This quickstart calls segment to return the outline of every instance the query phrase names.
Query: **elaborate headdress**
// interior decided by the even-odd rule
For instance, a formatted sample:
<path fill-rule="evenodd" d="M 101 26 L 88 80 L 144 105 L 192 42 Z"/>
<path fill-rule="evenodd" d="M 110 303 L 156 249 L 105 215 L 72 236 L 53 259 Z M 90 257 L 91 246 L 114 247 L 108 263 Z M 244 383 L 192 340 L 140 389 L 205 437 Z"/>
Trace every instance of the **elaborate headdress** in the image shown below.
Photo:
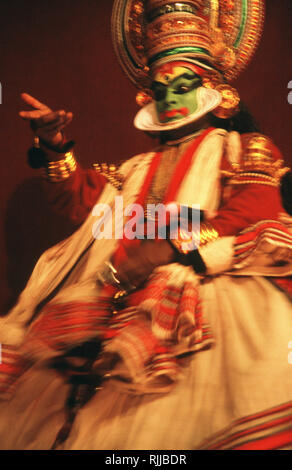
<path fill-rule="evenodd" d="M 229 100 L 234 107 L 238 99 L 230 90 L 234 90 L 225 84 L 236 78 L 248 64 L 258 44 L 262 31 L 264 15 L 264 0 L 188 0 L 179 2 L 170 0 L 115 0 L 112 19 L 112 31 L 115 50 L 123 70 L 140 91 L 137 100 L 141 105 L 147 104 L 151 77 L 156 68 L 174 61 L 182 61 L 191 63 L 193 67 L 199 67 L 199 73 L 203 79 L 203 86 L 207 88 L 215 88 Z M 228 117 L 228 106 L 217 110 L 220 117 Z"/>

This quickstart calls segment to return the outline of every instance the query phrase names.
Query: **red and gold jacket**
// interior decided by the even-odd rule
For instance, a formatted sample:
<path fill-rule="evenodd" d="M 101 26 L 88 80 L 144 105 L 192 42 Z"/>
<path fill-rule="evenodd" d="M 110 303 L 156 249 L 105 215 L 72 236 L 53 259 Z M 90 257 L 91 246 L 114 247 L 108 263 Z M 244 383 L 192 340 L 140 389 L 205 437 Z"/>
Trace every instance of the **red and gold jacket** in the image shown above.
<path fill-rule="evenodd" d="M 258 237 L 261 230 L 265 230 L 267 226 L 264 221 L 279 223 L 283 216 L 287 215 L 283 207 L 280 186 L 281 177 L 289 170 L 284 167 L 283 158 L 280 151 L 274 144 L 270 138 L 258 133 L 241 134 L 239 138 L 240 151 L 238 161 L 231 161 L 229 149 L 225 148 L 221 164 L 221 201 L 217 210 L 208 221 L 207 228 L 210 234 L 210 229 L 219 237 L 239 236 L 238 246 L 244 244 L 246 239 L 245 230 L 249 231 L 253 227 L 261 227 L 252 232 Z M 47 195 L 50 203 L 57 212 L 67 217 L 76 225 L 81 225 L 90 213 L 108 180 L 109 171 L 101 171 L 101 166 L 97 164 L 95 169 L 84 169 L 77 163 L 75 171 L 71 173 L 69 177 L 57 183 L 48 181 L 45 182 Z M 202 223 L 202 230 L 207 227 Z M 287 291 L 287 282 L 285 287 Z"/>

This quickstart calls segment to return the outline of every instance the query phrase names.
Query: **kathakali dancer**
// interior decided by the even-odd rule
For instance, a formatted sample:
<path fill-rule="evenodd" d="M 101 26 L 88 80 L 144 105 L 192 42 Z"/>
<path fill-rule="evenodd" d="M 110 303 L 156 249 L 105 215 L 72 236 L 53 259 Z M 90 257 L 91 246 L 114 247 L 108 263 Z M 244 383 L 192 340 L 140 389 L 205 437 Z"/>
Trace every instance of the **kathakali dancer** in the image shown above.
<path fill-rule="evenodd" d="M 253 55 L 262 31 L 264 9 L 263 0 L 191 0 L 179 2 L 168 0 L 115 0 L 112 21 L 114 46 L 123 69 L 139 90 L 137 100 L 142 107 L 135 119 L 135 127 L 160 138 L 157 147 L 151 152 L 136 156 L 117 167 L 100 163 L 85 171 L 75 159 L 72 142 L 65 139 L 63 129 L 72 119 L 71 113 L 53 111 L 29 95 L 22 97 L 33 109 L 19 114 L 31 123 L 35 133 L 35 145 L 29 154 L 34 166 L 43 166 L 46 188 L 52 204 L 81 226 L 71 237 L 51 248 L 42 255 L 16 305 L 1 322 L 2 363 L 0 367 L 1 406 L 0 445 L 2 449 L 292 449 L 292 376 L 288 356 L 292 338 L 291 276 L 292 272 L 292 220 L 282 199 L 281 183 L 289 174 L 280 152 L 270 138 L 260 133 L 230 82 L 240 74 Z M 158 204 L 167 209 L 164 220 L 158 218 L 155 209 Z M 173 229 L 174 214 L 181 223 L 175 235 Z M 201 224 L 189 227 L 194 215 Z"/>

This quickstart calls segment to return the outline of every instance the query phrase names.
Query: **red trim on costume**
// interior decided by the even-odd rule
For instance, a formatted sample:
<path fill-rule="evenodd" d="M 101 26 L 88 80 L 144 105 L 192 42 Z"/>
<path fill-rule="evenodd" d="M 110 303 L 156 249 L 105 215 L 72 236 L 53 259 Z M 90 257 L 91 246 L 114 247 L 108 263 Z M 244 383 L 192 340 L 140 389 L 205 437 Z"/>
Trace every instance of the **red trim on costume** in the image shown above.
<path fill-rule="evenodd" d="M 269 280 L 275 284 L 278 288 L 285 292 L 288 296 L 292 298 L 292 276 L 284 278 L 269 278 Z"/>
<path fill-rule="evenodd" d="M 162 153 L 158 151 L 152 159 L 150 165 L 149 169 L 140 192 L 138 197 L 135 203 L 143 206 L 145 201 L 157 169 L 161 161 Z M 127 246 L 134 246 L 134 244 L 138 246 L 142 242 L 139 240 L 129 240 L 124 236 L 123 240 L 120 243 L 114 255 L 114 264 L 118 266 L 127 256 L 126 251 Z"/>
<path fill-rule="evenodd" d="M 180 159 L 174 170 L 172 178 L 169 184 L 168 189 L 165 195 L 163 203 L 166 204 L 172 202 L 175 198 L 178 193 L 184 177 L 189 169 L 192 162 L 193 157 L 199 146 L 208 134 L 215 129 L 211 127 L 207 129 L 189 145 L 184 154 Z"/>
<path fill-rule="evenodd" d="M 283 431 L 268 437 L 257 440 L 234 448 L 234 450 L 276 450 L 286 446 L 292 443 L 292 428 L 287 431 Z"/>
<path fill-rule="evenodd" d="M 1 398 L 8 398 L 16 381 L 20 375 L 25 372 L 29 364 L 27 360 L 21 356 L 17 350 L 13 347 L 9 345 L 2 344 L 1 349 L 1 357 L 2 361 L 0 365 L 0 394 Z"/>
<path fill-rule="evenodd" d="M 216 434 L 213 438 L 206 441 L 202 448 L 210 450 L 228 449 L 239 450 L 268 450 L 280 448 L 292 443 L 292 401 L 281 405 L 238 419 L 227 428 Z M 233 445 L 234 441 L 246 437 L 250 436 L 250 441 L 241 442 L 237 444 Z M 271 434 L 264 436 L 257 436 L 257 433 L 271 429 Z M 268 418 L 268 421 L 257 425 L 256 420 Z M 236 432 L 237 428 L 245 424 L 251 426 Z M 288 423 L 288 429 L 278 429 L 286 425 Z"/>
<path fill-rule="evenodd" d="M 260 431 L 263 431 L 267 429 L 271 429 L 280 425 L 287 423 L 292 422 L 292 416 L 287 416 L 282 418 L 276 419 L 260 425 L 249 428 L 243 431 L 232 434 L 229 437 L 217 444 L 213 447 L 211 447 L 211 450 L 214 450 L 226 445 L 231 444 L 232 447 L 232 441 L 233 441 L 242 437 L 251 435 Z M 270 436 L 267 438 L 259 438 L 252 442 L 236 446 L 231 448 L 236 449 L 236 450 L 246 448 L 252 448 L 256 449 L 259 442 L 271 439 L 275 436 Z M 292 440 L 292 434 L 291 437 Z"/>
<path fill-rule="evenodd" d="M 211 127 L 207 129 L 189 145 L 184 154 L 180 159 L 174 170 L 173 175 L 164 198 L 163 203 L 166 204 L 174 200 L 180 188 L 180 186 L 191 164 L 193 156 L 201 143 L 210 132 L 215 129 Z M 136 204 L 144 205 L 145 201 L 156 172 L 161 160 L 162 154 L 160 151 L 153 158 L 141 190 L 136 202 Z M 114 264 L 118 266 L 126 256 L 126 248 L 135 244 L 138 246 L 141 242 L 140 240 L 129 240 L 124 237 L 119 246 L 114 256 Z"/>
<path fill-rule="evenodd" d="M 277 249 L 286 249 L 287 253 L 292 253 L 292 233 L 281 222 L 267 220 L 259 222 L 255 225 L 250 227 L 237 237 L 234 244 L 234 257 L 235 263 L 240 263 L 252 256 L 255 250 L 265 241 L 273 245 Z M 285 255 L 287 258 L 288 254 Z"/>
<path fill-rule="evenodd" d="M 251 244 L 256 241 L 258 236 L 264 233 L 268 233 L 272 239 L 282 241 L 288 244 L 292 244 L 292 233 L 281 223 L 276 221 L 270 220 L 263 220 L 245 230 L 243 233 L 238 236 L 235 243 L 236 249 L 236 254 L 239 254 L 248 250 Z"/>
<path fill-rule="evenodd" d="M 101 299 L 96 302 L 72 302 L 64 304 L 49 304 L 44 308 L 41 316 L 34 323 L 27 336 L 25 350 L 29 352 L 32 344 L 34 351 L 42 350 L 45 345 L 55 349 L 59 349 L 73 342 L 77 339 L 87 338 L 89 333 L 95 332 L 99 337 L 103 337 L 103 333 L 107 328 L 106 323 L 111 314 L 111 296 L 106 299 Z"/>

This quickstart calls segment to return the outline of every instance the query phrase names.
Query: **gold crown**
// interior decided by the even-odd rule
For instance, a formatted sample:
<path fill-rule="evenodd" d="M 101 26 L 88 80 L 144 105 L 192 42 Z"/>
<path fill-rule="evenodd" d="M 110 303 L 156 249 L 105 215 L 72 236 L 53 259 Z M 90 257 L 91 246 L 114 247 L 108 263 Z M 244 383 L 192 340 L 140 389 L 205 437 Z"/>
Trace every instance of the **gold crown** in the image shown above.
<path fill-rule="evenodd" d="M 113 40 L 116 52 L 122 67 L 133 82 L 139 89 L 147 87 L 151 78 L 150 69 L 156 65 L 174 60 L 186 60 L 198 61 L 208 70 L 213 68 L 219 70 L 227 81 L 236 78 L 249 62 L 256 48 L 261 35 L 264 15 L 264 0 L 189 0 L 177 2 L 170 0 L 115 0 L 112 19 Z"/>
<path fill-rule="evenodd" d="M 162 0 L 149 0 L 146 4 L 146 30 L 145 51 L 150 65 L 158 60 L 175 55 L 183 54 L 187 57 L 198 58 L 211 62 L 212 58 L 211 50 L 212 46 L 211 35 L 208 20 L 204 14 L 204 1 L 200 0 L 194 0 L 190 2 L 178 2 Z"/>

